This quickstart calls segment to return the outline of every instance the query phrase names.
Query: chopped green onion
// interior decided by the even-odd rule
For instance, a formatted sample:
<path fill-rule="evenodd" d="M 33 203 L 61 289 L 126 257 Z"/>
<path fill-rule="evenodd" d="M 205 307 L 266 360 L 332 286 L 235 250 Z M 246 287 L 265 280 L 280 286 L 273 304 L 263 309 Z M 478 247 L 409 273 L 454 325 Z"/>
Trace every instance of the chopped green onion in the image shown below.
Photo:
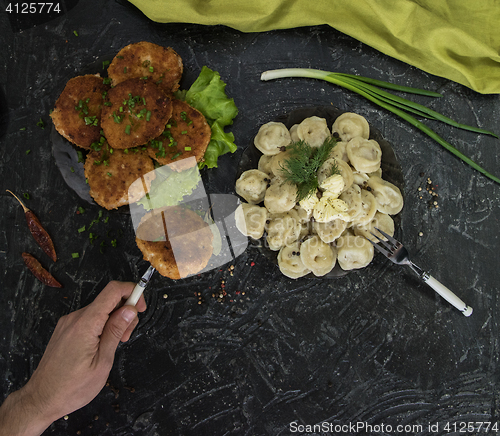
<path fill-rule="evenodd" d="M 29 200 L 30 198 L 29 194 L 27 193 L 25 193 L 23 194 L 24 198 Z"/>
<path fill-rule="evenodd" d="M 26 156 L 27 155 L 32 151 L 29 149 L 25 151 Z"/>
<path fill-rule="evenodd" d="M 42 119 L 41 117 L 37 123 L 37 126 L 43 129 L 45 128 L 45 124 L 43 120 Z"/>
<path fill-rule="evenodd" d="M 128 135 L 130 135 L 131 129 L 131 127 L 129 123 L 125 128 L 125 133 Z"/>
<path fill-rule="evenodd" d="M 79 35 L 77 31 L 75 30 L 73 31 L 74 35 L 78 37 Z"/>
<path fill-rule="evenodd" d="M 74 252 L 73 254 L 72 252 L 72 258 L 75 259 L 80 257 L 79 253 L 78 252 Z"/>
<path fill-rule="evenodd" d="M 86 226 L 85 225 L 81 227 L 78 229 L 78 232 L 81 233 L 85 231 L 86 230 Z"/>
<path fill-rule="evenodd" d="M 187 151 L 191 151 L 193 149 L 191 147 L 187 146 L 183 148 L 185 149 L 183 150 Z"/>
<path fill-rule="evenodd" d="M 106 60 L 102 62 L 102 68 L 105 69 L 107 65 L 108 66 L 110 63 L 110 61 L 109 60 Z"/>

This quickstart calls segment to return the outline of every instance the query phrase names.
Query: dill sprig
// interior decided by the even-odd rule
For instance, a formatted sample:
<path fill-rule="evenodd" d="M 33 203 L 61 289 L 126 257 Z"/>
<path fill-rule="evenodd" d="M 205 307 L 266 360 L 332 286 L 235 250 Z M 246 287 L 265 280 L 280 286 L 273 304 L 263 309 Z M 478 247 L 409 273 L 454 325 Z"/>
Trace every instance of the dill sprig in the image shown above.
<path fill-rule="evenodd" d="M 318 170 L 329 157 L 336 143 L 336 139 L 332 137 L 326 139 L 320 147 L 312 147 L 304 141 L 295 142 L 288 146 L 286 150 L 290 152 L 290 158 L 284 160 L 281 170 L 284 181 L 290 183 L 295 184 L 297 188 L 297 196 L 296 201 L 298 202 L 306 198 L 317 191 L 319 185 L 318 180 Z M 331 175 L 338 173 L 336 166 L 332 166 Z"/>

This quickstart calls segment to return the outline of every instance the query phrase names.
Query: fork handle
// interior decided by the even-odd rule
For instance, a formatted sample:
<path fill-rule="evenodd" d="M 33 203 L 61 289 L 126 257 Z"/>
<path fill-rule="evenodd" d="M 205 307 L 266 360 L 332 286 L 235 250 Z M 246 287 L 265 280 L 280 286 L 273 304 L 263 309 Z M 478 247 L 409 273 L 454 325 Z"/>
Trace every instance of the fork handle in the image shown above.
<path fill-rule="evenodd" d="M 456 308 L 462 312 L 464 316 L 468 317 L 473 313 L 473 309 L 465 303 L 459 298 L 451 291 L 432 276 L 427 273 L 425 273 L 420 277 L 432 288 L 442 297 Z"/>

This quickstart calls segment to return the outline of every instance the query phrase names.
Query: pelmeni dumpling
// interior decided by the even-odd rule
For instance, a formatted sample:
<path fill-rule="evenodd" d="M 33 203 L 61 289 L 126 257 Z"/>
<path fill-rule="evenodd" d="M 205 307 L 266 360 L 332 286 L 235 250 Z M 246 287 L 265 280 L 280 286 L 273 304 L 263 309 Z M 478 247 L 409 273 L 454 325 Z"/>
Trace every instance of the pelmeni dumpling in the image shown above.
<path fill-rule="evenodd" d="M 339 141 L 337 141 L 336 144 L 330 153 L 329 158 L 334 158 L 348 162 L 349 160 L 346 150 L 347 142 Z"/>
<path fill-rule="evenodd" d="M 354 234 L 358 236 L 362 236 L 374 242 L 378 242 L 377 238 L 373 234 L 378 235 L 382 240 L 387 240 L 381 233 L 377 232 L 376 228 L 381 230 L 393 237 L 395 228 L 393 218 L 387 214 L 377 211 L 374 217 L 371 222 L 366 225 L 357 225 L 352 228 Z"/>
<path fill-rule="evenodd" d="M 369 223 L 374 217 L 377 210 L 377 202 L 373 194 L 365 189 L 361 189 L 361 208 L 360 212 L 353 221 L 353 225 L 365 225 Z"/>
<path fill-rule="evenodd" d="M 355 169 L 356 171 L 368 173 L 376 171 L 380 168 L 382 153 L 380 146 L 377 141 L 365 139 L 360 137 L 357 137 L 350 140 L 347 144 L 346 149 L 347 155 L 351 164 Z"/>
<path fill-rule="evenodd" d="M 377 209 L 381 212 L 393 215 L 399 213 L 403 206 L 403 199 L 400 189 L 393 184 L 377 176 L 371 176 L 367 182 L 377 202 Z"/>
<path fill-rule="evenodd" d="M 327 243 L 331 243 L 338 239 L 347 227 L 347 221 L 336 219 L 326 223 L 313 222 L 313 232 L 317 234 L 323 242 Z"/>
<path fill-rule="evenodd" d="M 303 263 L 300 256 L 300 249 L 299 244 L 300 243 L 296 242 L 292 244 L 282 247 L 279 252 L 277 257 L 278 263 L 279 268 L 282 274 L 288 277 L 295 279 L 303 276 L 311 272 Z"/>
<path fill-rule="evenodd" d="M 340 173 L 344 179 L 345 185 L 344 190 L 351 186 L 353 182 L 353 172 L 351 168 L 348 163 L 342 160 L 336 159 L 335 159 L 337 166 L 337 168 Z M 328 160 L 324 163 L 328 162 L 329 158 Z"/>
<path fill-rule="evenodd" d="M 274 155 L 279 153 L 282 147 L 285 147 L 290 144 L 291 140 L 289 131 L 283 123 L 275 122 L 270 122 L 261 126 L 254 140 L 254 144 L 264 155 Z"/>
<path fill-rule="evenodd" d="M 382 177 L 382 170 L 380 167 L 377 171 L 370 173 L 366 173 L 357 171 L 353 171 L 353 183 L 354 183 L 362 187 L 366 187 L 366 183 L 370 177 L 374 175 L 377 176 Z"/>
<path fill-rule="evenodd" d="M 340 266 L 343 270 L 352 270 L 366 267 L 372 260 L 374 255 L 374 249 L 371 243 L 365 238 L 361 236 L 356 236 L 346 235 L 341 237 L 336 241 L 337 251 L 337 259 Z"/>
<path fill-rule="evenodd" d="M 359 186 L 365 186 L 366 183 L 369 177 L 370 176 L 366 173 L 359 172 L 355 171 L 353 171 L 353 183 Z"/>
<path fill-rule="evenodd" d="M 296 203 L 297 191 L 296 185 L 289 183 L 278 177 L 275 177 L 271 182 L 265 193 L 264 200 L 264 204 L 270 213 L 280 213 L 288 211 L 294 207 Z"/>
<path fill-rule="evenodd" d="M 266 239 L 270 249 L 274 251 L 279 251 L 284 245 L 289 245 L 298 240 L 301 230 L 301 223 L 297 211 L 291 210 L 287 212 L 274 214 L 270 214 L 268 220 L 266 227 L 267 235 Z"/>
<path fill-rule="evenodd" d="M 305 267 L 311 270 L 314 275 L 319 276 L 323 276 L 329 273 L 334 268 L 336 261 L 336 250 L 331 245 L 324 243 L 316 234 L 302 243 L 300 247 L 300 257 Z"/>
<path fill-rule="evenodd" d="M 304 141 L 312 147 L 320 147 L 328 137 L 332 136 L 331 135 L 329 130 L 325 119 L 316 116 L 312 116 L 303 120 L 298 126 L 297 131 L 297 135 L 299 139 Z"/>
<path fill-rule="evenodd" d="M 346 142 L 350 141 L 353 137 L 361 137 L 367 139 L 369 138 L 369 125 L 366 119 L 360 115 L 353 113 L 348 112 L 339 116 L 335 121 L 332 127 L 332 133 L 337 133 L 342 141 Z"/>
<path fill-rule="evenodd" d="M 292 150 L 287 150 L 279 153 L 271 157 L 269 166 L 271 170 L 273 177 L 283 177 L 283 170 L 286 166 L 285 161 L 291 158 L 292 154 Z"/>
<path fill-rule="evenodd" d="M 299 204 L 294 207 L 294 210 L 296 210 L 298 215 L 301 222 L 302 223 L 306 223 L 310 221 L 312 216 L 312 210 L 306 209 L 304 208 Z"/>
<path fill-rule="evenodd" d="M 268 174 L 256 169 L 251 169 L 243 172 L 236 182 L 236 193 L 245 199 L 249 204 L 257 204 L 263 201 L 270 181 Z"/>
<path fill-rule="evenodd" d="M 300 140 L 297 133 L 298 124 L 294 124 L 289 130 L 292 142 L 299 142 Z"/>
<path fill-rule="evenodd" d="M 346 212 L 349 217 L 348 221 L 354 221 L 358 216 L 361 212 L 362 208 L 361 191 L 360 185 L 353 184 L 338 197 L 346 203 L 348 208 Z"/>
<path fill-rule="evenodd" d="M 293 210 L 297 212 L 300 222 L 301 226 L 301 230 L 300 232 L 299 239 L 302 239 L 308 235 L 311 231 L 311 224 L 312 210 L 307 210 L 303 208 L 299 205 L 296 205 Z"/>
<path fill-rule="evenodd" d="M 260 158 L 258 164 L 258 170 L 263 172 L 267 174 L 271 177 L 273 177 L 274 176 L 271 169 L 270 164 L 273 157 L 273 156 L 263 154 Z"/>
<path fill-rule="evenodd" d="M 235 222 L 237 229 L 244 235 L 256 239 L 260 239 L 263 235 L 267 219 L 269 214 L 266 208 L 246 203 L 241 203 L 235 211 Z"/>

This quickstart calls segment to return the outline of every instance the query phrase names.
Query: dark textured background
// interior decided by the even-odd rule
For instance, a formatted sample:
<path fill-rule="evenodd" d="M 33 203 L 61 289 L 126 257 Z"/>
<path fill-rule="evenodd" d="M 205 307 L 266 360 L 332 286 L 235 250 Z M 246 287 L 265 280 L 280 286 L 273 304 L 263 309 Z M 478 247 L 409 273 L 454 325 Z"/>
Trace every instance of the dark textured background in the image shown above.
<path fill-rule="evenodd" d="M 412 98 L 462 122 L 500 131 L 500 102 L 498 96 L 486 96 L 396 61 L 326 26 L 248 34 L 221 27 L 153 23 L 127 3 L 87 0 L 76 3 L 65 15 L 34 27 L 10 20 L 3 3 L 0 18 L 0 208 L 0 347 L 0 401 L 25 383 L 39 361 L 59 317 L 92 301 L 109 279 L 136 280 L 147 267 L 133 239 L 133 230 L 127 214 L 105 212 L 110 222 L 94 226 L 101 239 L 109 242 L 108 232 L 123 232 L 116 248 L 101 249 L 76 230 L 96 217 L 99 208 L 85 204 L 65 184 L 51 154 L 49 112 L 67 80 L 100 58 L 113 55 L 126 44 L 142 40 L 172 47 L 182 56 L 186 71 L 182 86 L 189 86 L 204 64 L 220 73 L 240 111 L 232 128 L 240 150 L 221 159 L 220 167 L 206 172 L 207 192 L 232 193 L 239 157 L 261 124 L 302 106 L 330 105 L 364 115 L 392 144 L 403 169 L 406 200 L 398 233 L 412 253 L 415 260 L 475 308 L 472 316 L 466 319 L 408 271 L 377 257 L 372 266 L 337 280 L 287 279 L 254 248 L 250 248 L 233 263 L 197 277 L 175 282 L 156 275 L 146 293 L 148 308 L 131 340 L 119 348 L 108 385 L 90 405 L 51 425 L 46 435 L 290 435 L 290 422 L 347 424 L 361 422 L 395 427 L 392 433 L 376 431 L 369 434 L 396 434 L 396 424 L 423 425 L 423 431 L 405 434 L 456 434 L 445 430 L 444 424 L 499 420 L 498 265 L 500 187 L 471 169 L 420 132 L 354 94 L 324 82 L 302 79 L 260 82 L 260 73 L 268 69 L 300 66 L 352 73 L 442 92 L 443 99 Z M 436 131 L 496 175 L 500 175 L 499 140 L 427 122 Z M 53 236 L 60 259 L 54 264 L 44 258 L 28 232 L 21 207 L 4 189 L 31 195 L 27 202 Z M 44 287 L 26 270 L 19 253 L 31 250 L 65 286 L 61 290 Z M 425 187 L 428 176 L 437 188 L 439 208 L 430 208 Z M 439 432 L 429 432 L 428 423 L 441 423 Z M 224 283 L 227 297 L 215 298 Z M 84 215 L 75 214 L 80 205 L 87 209 Z M 36 126 L 39 119 L 45 120 L 45 129 Z M 418 197 L 418 187 L 423 187 L 423 200 Z"/>

